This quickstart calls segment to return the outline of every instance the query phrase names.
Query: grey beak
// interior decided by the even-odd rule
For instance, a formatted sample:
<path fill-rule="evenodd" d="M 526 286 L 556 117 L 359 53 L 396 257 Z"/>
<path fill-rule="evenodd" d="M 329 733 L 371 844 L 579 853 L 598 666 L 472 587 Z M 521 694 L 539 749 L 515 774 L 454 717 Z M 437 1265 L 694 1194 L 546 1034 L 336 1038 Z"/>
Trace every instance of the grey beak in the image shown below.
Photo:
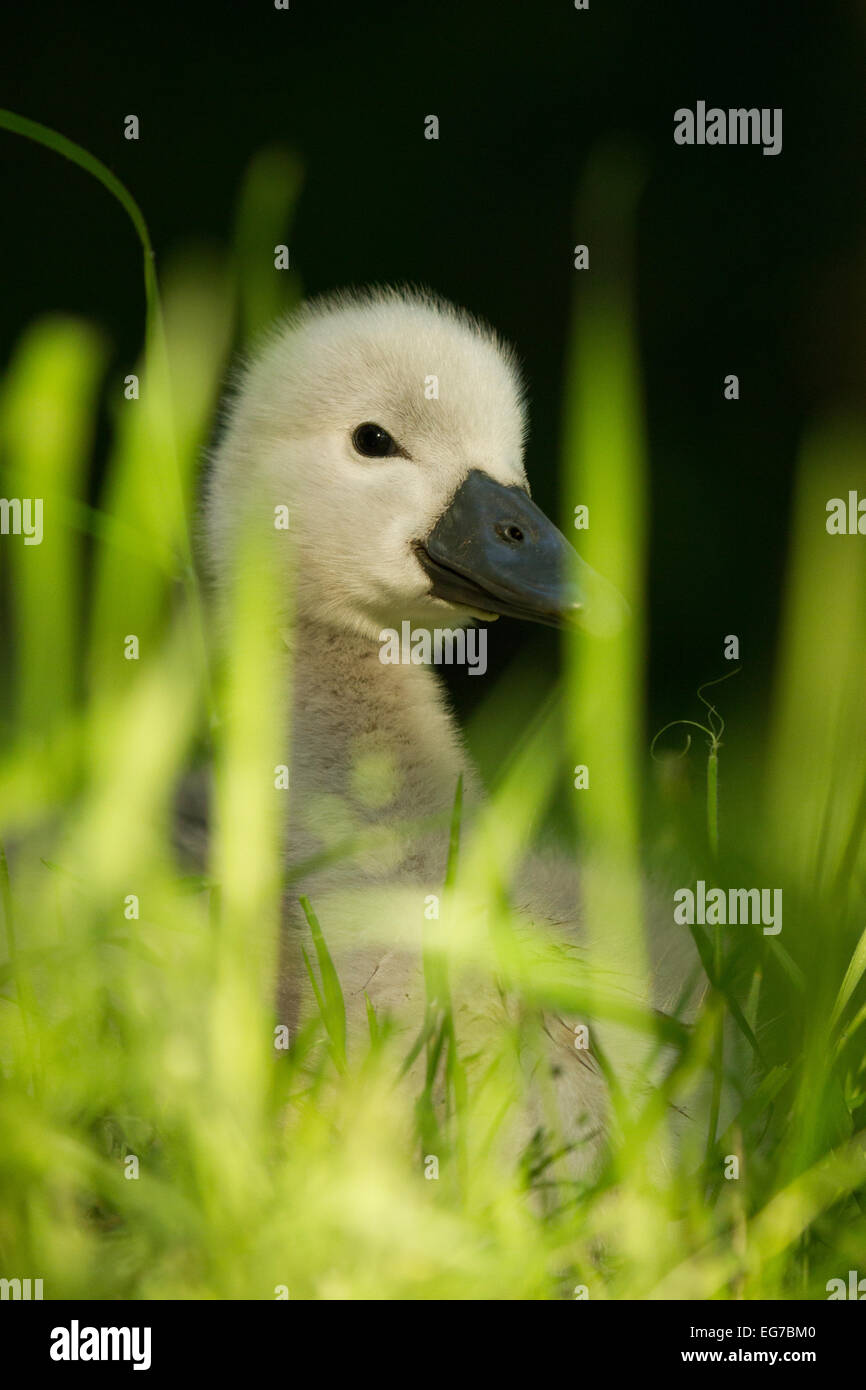
<path fill-rule="evenodd" d="M 609 591 L 607 603 L 614 591 L 582 561 L 568 541 L 521 487 L 502 485 L 477 468 L 470 472 L 424 542 L 416 546 L 419 561 L 431 579 L 433 595 L 463 607 L 479 616 L 496 615 L 510 616 L 558 627 L 584 623 L 591 591 L 601 585 Z M 618 606 L 625 607 L 617 594 Z"/>

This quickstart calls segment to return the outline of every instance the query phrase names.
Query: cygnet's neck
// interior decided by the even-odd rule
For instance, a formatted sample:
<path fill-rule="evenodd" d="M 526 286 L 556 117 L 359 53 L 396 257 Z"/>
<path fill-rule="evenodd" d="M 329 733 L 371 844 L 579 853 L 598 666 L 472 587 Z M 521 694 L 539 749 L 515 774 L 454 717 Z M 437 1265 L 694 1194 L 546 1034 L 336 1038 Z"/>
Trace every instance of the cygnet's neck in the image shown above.
<path fill-rule="evenodd" d="M 367 816 L 378 812 L 389 819 L 404 816 L 414 820 L 450 810 L 461 773 L 469 799 L 475 794 L 475 779 L 438 675 L 425 665 L 383 664 L 377 640 L 298 617 L 292 636 L 293 730 L 293 782 L 296 789 L 343 798 Z"/>

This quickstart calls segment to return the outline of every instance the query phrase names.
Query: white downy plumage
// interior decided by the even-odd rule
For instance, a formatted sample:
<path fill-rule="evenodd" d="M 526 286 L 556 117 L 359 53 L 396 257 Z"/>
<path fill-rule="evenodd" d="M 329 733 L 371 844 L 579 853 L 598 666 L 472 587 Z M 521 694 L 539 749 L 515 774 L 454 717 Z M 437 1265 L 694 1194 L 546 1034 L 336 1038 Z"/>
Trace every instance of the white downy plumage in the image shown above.
<path fill-rule="evenodd" d="M 421 942 L 426 897 L 441 892 L 447 857 L 448 821 L 459 776 L 464 779 L 466 831 L 482 795 L 436 672 L 425 665 L 381 663 L 379 634 L 408 620 L 414 627 L 450 628 L 501 612 L 548 621 L 580 613 L 593 587 L 597 607 L 612 600 L 590 571 L 568 581 L 561 574 L 566 542 L 529 499 L 523 460 L 525 414 L 515 358 L 488 328 L 429 295 L 376 290 L 314 302 L 275 330 L 241 375 L 210 470 L 204 517 L 205 550 L 217 598 L 231 581 L 241 527 L 253 517 L 292 603 L 284 621 L 291 666 L 291 807 L 286 858 L 290 867 L 346 841 L 355 831 L 380 828 L 372 843 L 293 885 L 286 907 L 287 941 L 297 943 L 306 929 L 296 898 L 308 894 L 321 921 L 346 999 L 350 1038 L 367 1029 L 365 993 L 380 1015 L 390 1011 L 413 1037 L 424 1012 Z M 572 1021 L 548 1012 L 538 1022 L 543 1067 L 554 1078 L 562 1118 L 570 1135 L 602 1132 L 609 1106 L 606 1088 L 591 1055 L 577 1051 Z M 578 883 L 570 864 L 526 863 L 516 892 L 532 919 L 558 924 L 565 941 L 579 943 Z M 625 994 L 669 1008 L 684 981 L 691 943 L 680 933 L 658 946 L 656 974 L 649 989 L 623 960 Z M 478 1043 L 478 1022 L 506 1007 L 495 988 L 477 983 L 458 998 L 457 1034 Z M 285 953 L 280 1007 L 292 1025 L 305 1008 L 303 971 L 291 946 Z M 608 1029 L 605 1049 L 635 1050 L 618 1029 Z M 273 528 L 274 507 L 289 506 L 289 532 Z"/>

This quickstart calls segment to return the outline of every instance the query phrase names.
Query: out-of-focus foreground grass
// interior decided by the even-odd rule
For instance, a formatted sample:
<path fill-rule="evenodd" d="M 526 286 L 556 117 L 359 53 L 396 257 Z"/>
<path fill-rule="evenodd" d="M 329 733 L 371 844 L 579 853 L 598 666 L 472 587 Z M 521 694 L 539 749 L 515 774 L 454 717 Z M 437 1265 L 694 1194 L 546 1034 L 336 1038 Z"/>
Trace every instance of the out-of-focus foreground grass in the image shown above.
<path fill-rule="evenodd" d="M 866 543 L 824 532 L 825 500 L 866 488 L 865 441 L 845 422 L 820 422 L 801 450 L 770 746 L 750 811 L 724 801 L 719 854 L 687 832 L 697 808 L 650 758 L 643 711 L 644 447 L 627 259 L 635 185 L 615 162 L 591 171 L 581 197 L 608 250 L 607 269 L 585 279 L 566 382 L 564 495 L 588 503 L 595 523 L 581 538 L 585 557 L 628 596 L 636 620 L 614 641 L 575 640 L 567 653 L 563 720 L 542 717 L 515 752 L 475 839 L 461 843 L 459 860 L 489 898 L 499 970 L 513 853 L 577 763 L 592 767 L 591 792 L 575 792 L 575 842 L 591 849 L 587 925 L 601 955 L 610 914 L 633 930 L 636 960 L 642 951 L 641 884 L 657 846 L 683 871 L 679 882 L 784 888 L 784 929 L 778 938 L 744 926 L 700 935 L 708 985 L 701 1017 L 677 1036 L 662 1093 L 622 1102 L 614 1154 L 595 1177 L 576 1182 L 557 1170 L 555 1135 L 542 1133 L 522 1164 L 496 1142 L 504 1113 L 523 1102 L 524 1072 L 505 1064 L 515 1039 L 501 1038 L 497 1064 L 467 1085 L 445 1035 L 441 1059 L 454 1102 L 444 1118 L 396 1082 L 402 1059 L 377 1019 L 368 1044 L 341 1052 L 338 991 L 310 940 L 327 1018 L 304 1027 L 284 1050 L 271 998 L 281 884 L 279 841 L 289 795 L 255 771 L 281 762 L 268 721 L 275 670 L 256 570 L 235 596 L 227 652 L 212 659 L 190 542 L 196 480 L 230 350 L 285 306 L 287 278 L 272 268 L 272 247 L 285 239 L 298 173 L 288 157 L 272 151 L 255 160 L 242 193 L 232 256 L 198 255 L 168 269 L 159 306 L 152 280 L 138 400 L 105 375 L 106 347 L 94 325 L 61 319 L 36 322 L 21 340 L 0 395 L 3 497 L 44 498 L 43 544 L 0 537 L 10 625 L 4 632 L 0 788 L 4 954 L 0 975 L 0 1277 L 43 1278 L 46 1298 L 570 1298 L 583 1286 L 591 1297 L 826 1297 L 825 1283 L 863 1265 L 866 1158 L 864 831 L 866 824 Z M 216 767 L 216 822 L 206 880 L 185 874 L 172 847 L 173 799 L 190 761 L 205 754 Z M 706 1121 L 698 1143 L 657 1161 L 665 1113 L 700 1073 L 736 1098 L 732 1114 Z M 507 959 L 509 988 L 529 1009 L 569 1003 L 569 984 L 522 979 L 519 959 Z M 95 423 L 103 398 L 112 412 L 112 444 L 101 497 L 88 505 Z M 606 1009 L 585 986 L 570 1002 Z M 449 1157 L 431 1181 L 430 1152 Z"/>

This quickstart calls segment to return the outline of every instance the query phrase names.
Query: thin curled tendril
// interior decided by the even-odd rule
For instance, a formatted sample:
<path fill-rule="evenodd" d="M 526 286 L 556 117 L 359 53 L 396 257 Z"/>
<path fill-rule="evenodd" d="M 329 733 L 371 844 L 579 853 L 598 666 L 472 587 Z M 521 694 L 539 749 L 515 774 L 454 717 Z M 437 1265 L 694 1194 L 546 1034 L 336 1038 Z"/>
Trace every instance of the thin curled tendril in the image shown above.
<path fill-rule="evenodd" d="M 656 755 L 654 750 L 658 739 L 669 729 L 682 726 L 690 726 L 699 729 L 714 740 L 714 735 L 711 729 L 695 721 L 683 719 L 678 719 L 670 722 L 657 732 L 650 745 L 650 754 L 657 761 L 661 760 Z M 692 741 L 692 735 L 687 733 L 684 747 L 676 754 L 676 758 L 683 758 L 688 754 Z"/>
<path fill-rule="evenodd" d="M 725 727 L 725 721 L 710 701 L 705 698 L 702 692 L 708 688 L 722 683 L 739 673 L 742 668 L 738 667 L 727 672 L 722 676 L 713 680 L 702 683 L 696 692 L 698 697 L 707 709 L 709 713 L 709 721 L 714 737 L 714 742 L 718 745 Z M 715 727 L 714 720 L 718 722 L 718 731 Z"/>
<path fill-rule="evenodd" d="M 741 668 L 737 667 L 718 678 L 703 683 L 697 690 L 697 696 L 708 711 L 708 726 L 692 720 L 678 719 L 671 721 L 660 729 L 653 738 L 650 747 L 650 753 L 653 760 L 660 761 L 655 752 L 656 742 L 665 732 L 675 727 L 695 727 L 708 736 L 712 753 L 717 751 L 725 728 L 725 721 L 714 706 L 702 693 L 706 689 L 719 684 L 738 674 Z M 685 745 L 675 756 L 679 759 L 685 757 L 691 748 L 692 735 L 687 733 Z"/>

